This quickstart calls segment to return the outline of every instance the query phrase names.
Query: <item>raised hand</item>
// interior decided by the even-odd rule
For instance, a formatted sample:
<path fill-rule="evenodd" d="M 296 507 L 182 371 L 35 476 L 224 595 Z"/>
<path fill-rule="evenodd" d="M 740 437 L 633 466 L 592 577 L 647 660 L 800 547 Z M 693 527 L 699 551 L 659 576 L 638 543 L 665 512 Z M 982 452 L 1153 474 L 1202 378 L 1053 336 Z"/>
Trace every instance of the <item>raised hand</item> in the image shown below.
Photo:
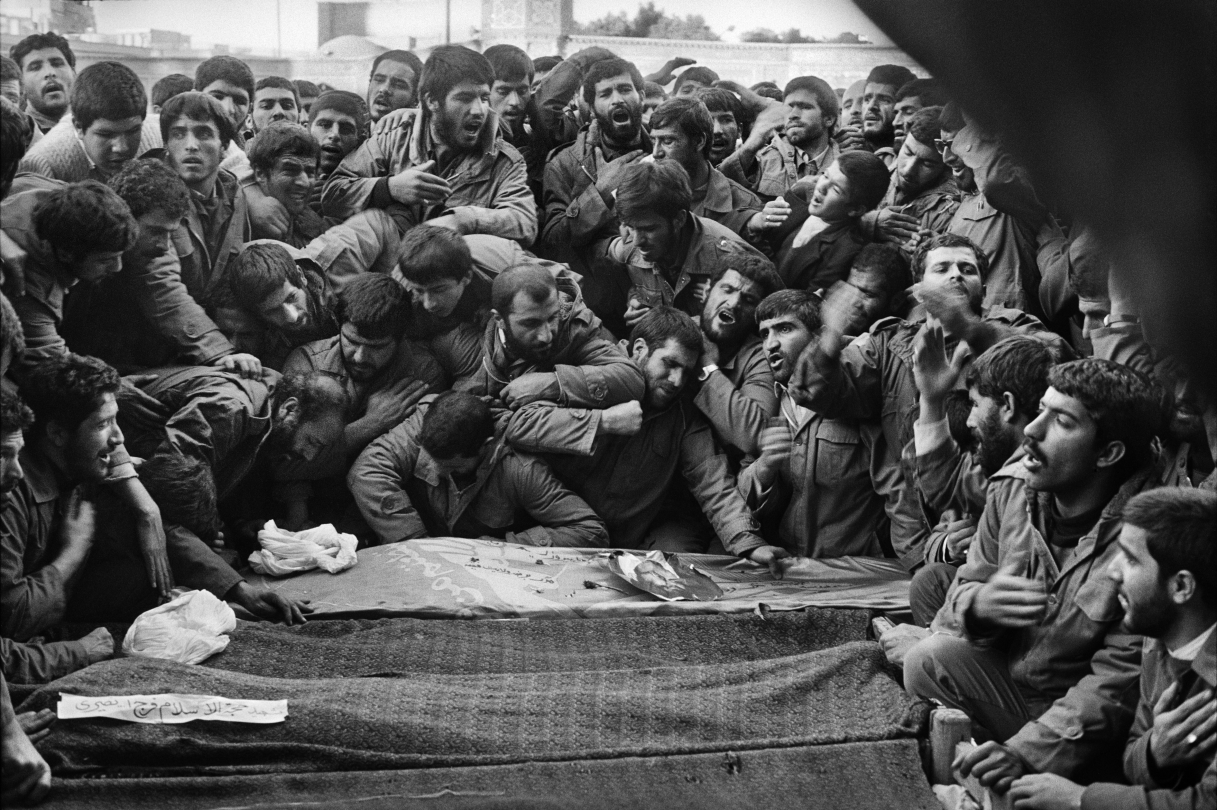
<path fill-rule="evenodd" d="M 920 227 L 920 220 L 894 207 L 889 207 L 882 208 L 877 214 L 875 226 L 875 241 L 880 241 L 900 247 L 905 244 L 917 234 Z"/>
<path fill-rule="evenodd" d="M 761 487 L 767 488 L 773 484 L 782 470 L 786 469 L 791 453 L 793 435 L 784 418 L 776 417 L 763 429 L 760 440 L 761 454 L 755 462 L 754 476 Z"/>
<path fill-rule="evenodd" d="M 964 368 L 971 354 L 966 344 L 961 342 L 950 359 L 947 358 L 943 327 L 933 318 L 928 318 L 914 339 L 913 352 L 913 361 L 914 380 L 923 401 L 928 401 L 941 407 L 946 398 L 959 384 Z"/>

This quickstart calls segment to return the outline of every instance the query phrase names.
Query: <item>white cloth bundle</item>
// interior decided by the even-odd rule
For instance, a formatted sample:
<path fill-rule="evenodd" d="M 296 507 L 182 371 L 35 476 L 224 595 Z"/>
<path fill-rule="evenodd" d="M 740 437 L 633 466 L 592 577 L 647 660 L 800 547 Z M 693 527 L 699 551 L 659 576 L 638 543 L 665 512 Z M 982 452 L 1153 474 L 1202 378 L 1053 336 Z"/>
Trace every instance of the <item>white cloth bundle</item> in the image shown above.
<path fill-rule="evenodd" d="M 169 602 L 141 614 L 130 627 L 123 641 L 122 649 L 125 655 L 163 659 L 190 664 L 196 664 L 225 649 L 230 641 L 226 634 L 236 628 L 236 618 L 233 609 L 208 591 L 195 590 L 181 593 Z"/>
<path fill-rule="evenodd" d="M 254 571 L 265 575 L 281 576 L 309 570 L 319 567 L 330 573 L 337 573 L 355 565 L 357 561 L 356 555 L 357 539 L 354 535 L 338 532 L 331 523 L 298 532 L 291 532 L 279 529 L 273 520 L 269 520 L 257 536 L 262 549 L 251 554 L 248 562 Z"/>

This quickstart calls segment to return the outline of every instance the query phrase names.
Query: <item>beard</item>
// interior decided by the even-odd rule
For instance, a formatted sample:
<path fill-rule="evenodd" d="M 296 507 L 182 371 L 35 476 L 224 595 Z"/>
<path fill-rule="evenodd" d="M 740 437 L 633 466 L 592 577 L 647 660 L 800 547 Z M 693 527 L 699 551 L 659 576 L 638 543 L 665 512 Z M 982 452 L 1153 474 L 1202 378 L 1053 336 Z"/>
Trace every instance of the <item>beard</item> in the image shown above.
<path fill-rule="evenodd" d="M 476 141 L 471 147 L 465 146 L 462 140 L 464 133 L 462 120 L 448 114 L 447 110 L 442 106 L 434 112 L 435 129 L 440 141 L 446 145 L 458 151 L 469 152 L 478 150 Z M 487 122 L 483 121 L 481 127 L 485 128 Z"/>
<path fill-rule="evenodd" d="M 595 116 L 601 130 L 602 135 L 614 144 L 625 145 L 633 143 L 638 137 L 641 131 L 641 124 L 642 112 L 641 105 L 632 105 L 623 103 L 612 108 L 607 116 L 602 116 L 597 112 Z"/>
<path fill-rule="evenodd" d="M 536 366 L 552 368 L 553 360 L 557 353 L 558 342 L 556 334 L 550 343 L 543 347 L 528 347 L 515 337 L 510 328 L 504 328 L 502 332 L 505 345 L 510 356 L 530 363 Z"/>
<path fill-rule="evenodd" d="M 1161 591 L 1156 591 L 1152 602 L 1136 605 L 1129 603 L 1125 613 L 1124 626 L 1132 633 L 1148 637 L 1161 638 L 1175 622 L 1178 614 L 1178 607 L 1162 595 Z"/>
<path fill-rule="evenodd" d="M 985 419 L 973 434 L 975 442 L 975 459 L 987 475 L 992 475 L 998 471 L 1020 446 L 1020 439 L 1014 431 L 1003 430 L 999 415 L 994 413 Z"/>

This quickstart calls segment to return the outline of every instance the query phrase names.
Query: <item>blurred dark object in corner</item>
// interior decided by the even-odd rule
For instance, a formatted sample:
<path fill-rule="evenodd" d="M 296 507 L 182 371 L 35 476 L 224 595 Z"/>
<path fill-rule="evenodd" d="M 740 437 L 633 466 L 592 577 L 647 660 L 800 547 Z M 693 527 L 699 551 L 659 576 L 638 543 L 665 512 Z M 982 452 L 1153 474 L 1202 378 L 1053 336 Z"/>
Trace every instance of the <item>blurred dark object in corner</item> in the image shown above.
<path fill-rule="evenodd" d="M 1217 199 L 1214 180 L 1216 148 L 1217 2 L 1168 0 L 1017 0 L 1009 2 L 958 0 L 854 0 L 895 43 L 946 84 L 955 98 L 988 131 L 998 133 L 1006 147 L 1028 168 L 1041 198 L 1062 215 L 1090 222 L 1115 258 L 1122 284 L 1134 292 L 1149 339 L 1184 362 L 1199 389 L 1217 396 Z"/>

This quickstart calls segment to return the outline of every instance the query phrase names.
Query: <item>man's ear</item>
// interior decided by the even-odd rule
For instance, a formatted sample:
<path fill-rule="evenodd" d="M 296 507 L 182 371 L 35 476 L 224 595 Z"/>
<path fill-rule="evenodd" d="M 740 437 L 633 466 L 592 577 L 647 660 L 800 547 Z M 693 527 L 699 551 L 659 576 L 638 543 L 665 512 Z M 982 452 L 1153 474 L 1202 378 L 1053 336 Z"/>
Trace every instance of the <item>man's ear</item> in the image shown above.
<path fill-rule="evenodd" d="M 687 210 L 682 210 L 677 212 L 672 222 L 676 230 L 683 228 L 689 213 Z"/>
<path fill-rule="evenodd" d="M 855 204 L 857 205 L 852 206 L 846 210 L 846 214 L 852 219 L 860 218 L 871 210 L 861 203 Z"/>
<path fill-rule="evenodd" d="M 1111 441 L 1100 451 L 1100 455 L 1096 461 L 1096 470 L 1108 469 L 1114 466 L 1125 457 L 1126 447 L 1122 441 Z"/>
<path fill-rule="evenodd" d="M 1007 391 L 1002 393 L 999 408 L 999 412 L 1003 421 L 1007 424 L 1014 424 L 1019 418 L 1020 414 L 1017 405 L 1017 401 L 1013 393 Z"/>
<path fill-rule="evenodd" d="M 642 338 L 636 338 L 631 345 L 631 358 L 640 363 L 645 361 L 649 354 L 649 352 L 646 341 Z"/>
<path fill-rule="evenodd" d="M 1195 576 L 1189 570 L 1183 569 L 1166 578 L 1167 595 L 1169 600 L 1176 605 L 1183 605 L 1197 595 L 1197 584 Z"/>
<path fill-rule="evenodd" d="M 440 107 L 440 103 L 433 100 L 431 94 L 427 93 L 422 95 L 421 100 L 421 106 L 425 107 L 431 114 L 435 114 Z"/>
<path fill-rule="evenodd" d="M 282 419 L 298 412 L 299 408 L 299 402 L 297 398 L 293 397 L 289 397 L 279 404 L 277 416 Z"/>

